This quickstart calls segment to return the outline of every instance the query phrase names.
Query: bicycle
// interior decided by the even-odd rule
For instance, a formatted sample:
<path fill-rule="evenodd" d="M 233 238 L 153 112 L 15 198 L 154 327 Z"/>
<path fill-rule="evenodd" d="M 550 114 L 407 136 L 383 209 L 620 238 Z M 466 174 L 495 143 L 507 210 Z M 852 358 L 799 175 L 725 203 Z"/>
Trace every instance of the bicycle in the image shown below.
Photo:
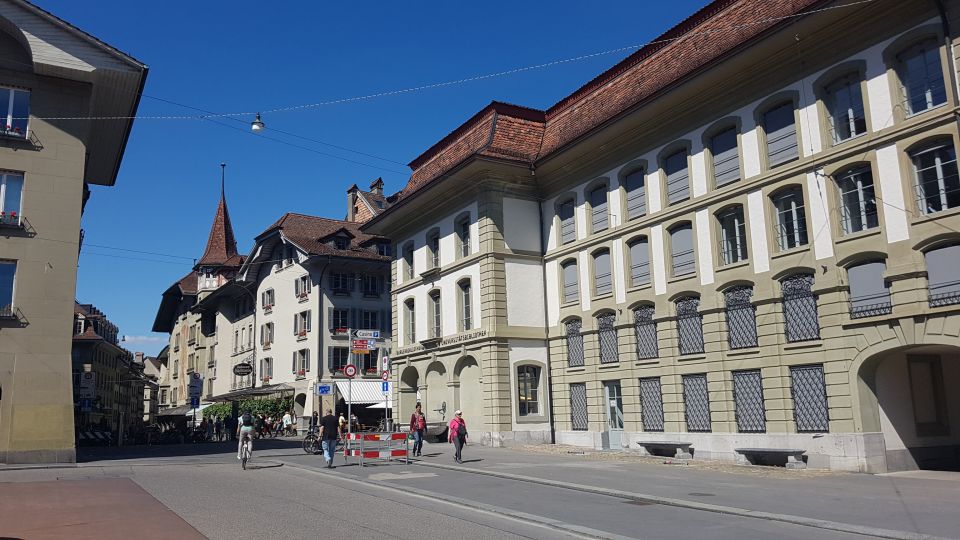
<path fill-rule="evenodd" d="M 303 449 L 306 453 L 315 455 L 320 453 L 320 442 L 317 436 L 317 428 L 311 427 L 307 434 L 304 437 L 302 445 Z"/>
<path fill-rule="evenodd" d="M 242 469 L 246 470 L 248 461 L 251 457 L 252 453 L 250 447 L 252 441 L 249 434 L 244 434 L 242 439 L 240 452 Z"/>

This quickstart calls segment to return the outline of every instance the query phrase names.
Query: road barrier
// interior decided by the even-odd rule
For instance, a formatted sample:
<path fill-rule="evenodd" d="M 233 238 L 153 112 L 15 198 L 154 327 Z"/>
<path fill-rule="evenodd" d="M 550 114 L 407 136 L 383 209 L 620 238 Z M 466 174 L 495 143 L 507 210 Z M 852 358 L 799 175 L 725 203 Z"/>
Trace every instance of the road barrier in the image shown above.
<path fill-rule="evenodd" d="M 351 433 L 345 435 L 344 457 L 359 457 L 359 465 L 363 468 L 365 460 L 384 460 L 391 461 L 395 458 L 404 458 L 405 462 L 409 464 L 409 442 L 407 433 L 383 432 L 374 433 Z"/>

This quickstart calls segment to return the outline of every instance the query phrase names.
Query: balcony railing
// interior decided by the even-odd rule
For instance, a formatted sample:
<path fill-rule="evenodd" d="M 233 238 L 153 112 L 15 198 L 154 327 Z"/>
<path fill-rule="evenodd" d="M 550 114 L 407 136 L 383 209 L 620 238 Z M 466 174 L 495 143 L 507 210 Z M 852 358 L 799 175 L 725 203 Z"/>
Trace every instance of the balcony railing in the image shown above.
<path fill-rule="evenodd" d="M 24 226 L 21 214 L 17 212 L 0 212 L 0 227 L 7 228 L 21 228 Z"/>
<path fill-rule="evenodd" d="M 939 307 L 960 304 L 960 281 L 953 281 L 939 284 L 931 284 L 928 291 L 929 295 L 929 307 Z"/>
<path fill-rule="evenodd" d="M 11 305 L 12 306 L 0 306 L 0 319 L 7 319 L 18 320 L 22 318 L 22 314 L 20 310 L 16 307 Z"/>
<path fill-rule="evenodd" d="M 873 303 L 858 303 L 851 300 L 850 317 L 854 319 L 886 315 L 892 313 L 892 304 L 890 301 Z"/>

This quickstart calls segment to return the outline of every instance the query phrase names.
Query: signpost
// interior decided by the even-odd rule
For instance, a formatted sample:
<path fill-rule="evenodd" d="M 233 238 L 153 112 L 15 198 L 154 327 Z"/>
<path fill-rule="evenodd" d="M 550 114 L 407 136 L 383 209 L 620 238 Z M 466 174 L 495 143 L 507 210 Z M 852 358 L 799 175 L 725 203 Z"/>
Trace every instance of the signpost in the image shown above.
<path fill-rule="evenodd" d="M 193 427 L 196 428 L 196 411 L 200 403 L 200 398 L 202 391 L 203 380 L 199 372 L 193 372 L 191 375 L 191 379 L 189 383 L 189 395 L 191 402 L 191 407 L 193 410 Z"/>
<path fill-rule="evenodd" d="M 351 363 L 344 367 L 343 372 L 348 379 L 348 392 L 347 401 L 348 409 L 347 413 L 348 429 L 348 435 L 352 433 L 352 381 L 357 373 L 357 368 Z"/>
<path fill-rule="evenodd" d="M 329 384 L 322 384 L 318 383 L 315 387 L 315 394 L 319 396 L 330 395 L 332 391 L 332 386 Z"/>
<path fill-rule="evenodd" d="M 81 399 L 91 400 L 95 397 L 96 379 L 96 373 L 91 371 L 81 373 L 80 384 L 77 397 Z"/>

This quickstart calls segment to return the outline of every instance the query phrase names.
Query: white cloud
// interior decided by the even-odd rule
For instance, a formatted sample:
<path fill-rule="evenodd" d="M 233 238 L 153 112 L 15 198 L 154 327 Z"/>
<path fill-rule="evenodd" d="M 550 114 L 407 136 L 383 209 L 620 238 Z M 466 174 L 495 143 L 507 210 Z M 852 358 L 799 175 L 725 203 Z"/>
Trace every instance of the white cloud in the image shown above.
<path fill-rule="evenodd" d="M 122 337 L 124 338 L 124 343 L 130 344 L 143 343 L 158 343 L 167 341 L 167 337 L 161 336 L 146 336 L 126 335 Z"/>

